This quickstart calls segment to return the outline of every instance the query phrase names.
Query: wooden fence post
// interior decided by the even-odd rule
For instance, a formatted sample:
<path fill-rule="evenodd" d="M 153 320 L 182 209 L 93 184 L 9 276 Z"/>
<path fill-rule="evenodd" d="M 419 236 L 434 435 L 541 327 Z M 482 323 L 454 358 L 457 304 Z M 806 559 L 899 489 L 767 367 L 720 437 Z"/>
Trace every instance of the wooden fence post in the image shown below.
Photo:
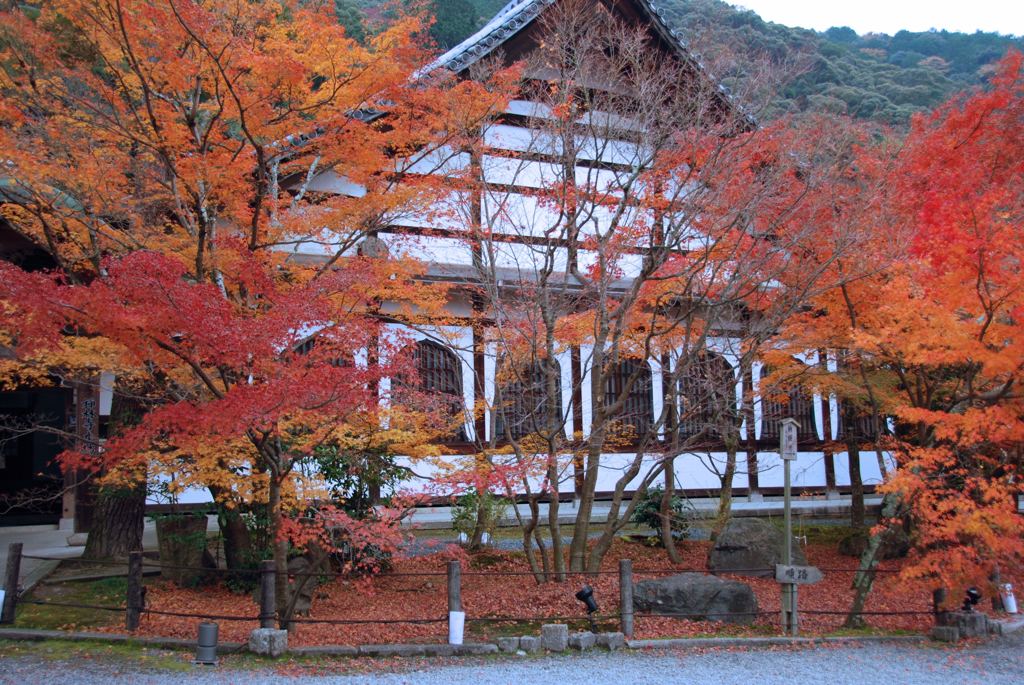
<path fill-rule="evenodd" d="M 447 569 L 448 613 L 448 621 L 449 643 L 458 645 L 463 643 L 465 624 L 465 616 L 463 609 L 461 595 L 461 565 L 458 560 L 448 561 Z"/>
<path fill-rule="evenodd" d="M 0 618 L 0 623 L 14 623 L 15 617 L 23 543 L 9 543 L 4 586 L 5 591 Z"/>
<path fill-rule="evenodd" d="M 947 599 L 947 592 L 946 588 L 936 588 L 932 594 L 933 617 L 936 625 L 943 625 L 943 616 L 944 612 L 943 607 Z"/>
<path fill-rule="evenodd" d="M 130 632 L 137 630 L 144 607 L 142 576 L 143 555 L 142 551 L 131 551 L 128 556 L 128 567 L 126 609 L 126 629 Z"/>
<path fill-rule="evenodd" d="M 263 560 L 260 564 L 260 628 L 273 629 L 277 627 L 276 620 L 276 596 L 275 583 L 276 577 L 275 562 L 271 560 Z"/>
<path fill-rule="evenodd" d="M 461 564 L 458 560 L 448 561 L 447 570 L 448 608 L 449 612 L 458 611 L 462 611 L 461 588 Z"/>
<path fill-rule="evenodd" d="M 626 638 L 632 638 L 634 631 L 633 583 L 632 560 L 624 559 L 619 560 L 620 617 L 621 631 Z"/>

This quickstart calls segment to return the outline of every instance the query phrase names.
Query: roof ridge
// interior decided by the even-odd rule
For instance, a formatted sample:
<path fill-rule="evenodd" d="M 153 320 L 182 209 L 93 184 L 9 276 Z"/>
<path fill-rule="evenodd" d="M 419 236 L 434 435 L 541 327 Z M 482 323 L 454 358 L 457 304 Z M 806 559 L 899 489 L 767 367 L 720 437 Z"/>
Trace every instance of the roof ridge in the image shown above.
<path fill-rule="evenodd" d="M 421 73 L 425 74 L 440 68 L 446 68 L 454 72 L 461 71 L 489 53 L 536 18 L 548 6 L 557 0 L 512 0 L 479 30 L 443 54 L 423 69 Z"/>

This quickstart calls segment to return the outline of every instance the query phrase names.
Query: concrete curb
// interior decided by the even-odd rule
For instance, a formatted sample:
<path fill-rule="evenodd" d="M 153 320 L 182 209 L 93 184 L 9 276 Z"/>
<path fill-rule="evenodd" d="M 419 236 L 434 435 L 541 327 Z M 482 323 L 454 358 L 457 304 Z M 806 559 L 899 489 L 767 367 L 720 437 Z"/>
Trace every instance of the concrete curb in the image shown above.
<path fill-rule="evenodd" d="M 713 638 L 691 638 L 626 640 L 627 647 L 634 650 L 651 649 L 709 648 L 745 647 L 749 648 L 783 646 L 807 646 L 842 643 L 888 643 L 921 644 L 929 641 L 927 636 L 861 636 L 839 637 L 757 637 Z"/>
<path fill-rule="evenodd" d="M 59 561 L 48 560 L 40 562 L 33 568 L 23 573 L 20 580 L 20 590 L 22 594 L 27 594 L 56 570 L 60 563 Z"/>
<path fill-rule="evenodd" d="M 461 645 L 437 644 L 385 644 L 353 646 L 333 645 L 289 648 L 285 654 L 298 656 L 393 657 L 426 656 L 431 657 L 472 656 L 498 653 L 497 645 L 489 643 L 469 643 Z M 69 632 L 56 630 L 0 628 L 0 640 L 44 641 L 48 640 L 91 641 L 188 650 L 196 648 L 196 641 L 181 638 L 139 637 L 117 633 L 85 632 Z M 247 644 L 232 642 L 219 642 L 217 648 L 219 654 L 233 653 L 247 648 Z"/>
<path fill-rule="evenodd" d="M 1015 632 L 1024 628 L 1024 617 L 1018 617 L 1020 618 L 1001 620 L 992 620 L 1001 626 L 1001 634 L 1009 634 Z"/>
<path fill-rule="evenodd" d="M 352 646 L 331 645 L 289 648 L 287 653 L 291 655 L 306 656 L 326 655 L 356 657 L 408 657 L 417 656 L 436 657 L 473 656 L 499 653 L 497 645 L 489 643 L 470 643 L 461 645 L 439 644 L 402 643 L 398 644 L 383 644 Z"/>
<path fill-rule="evenodd" d="M 77 641 L 94 641 L 154 647 L 182 649 L 194 649 L 197 641 L 179 638 L 144 637 L 113 633 L 91 632 L 74 632 L 54 630 L 3 628 L 0 631 L 0 640 L 13 640 L 36 641 L 54 640 Z M 238 651 L 247 646 L 243 643 L 227 642 L 219 642 L 216 649 L 219 654 L 229 653 Z"/>
<path fill-rule="evenodd" d="M 627 648 L 634 650 L 721 648 L 756 648 L 782 646 L 809 646 L 829 644 L 872 644 L 876 643 L 923 644 L 929 641 L 928 636 L 916 636 L 787 637 L 636 639 L 626 641 Z M 287 650 L 286 655 L 305 656 L 380 657 L 444 657 L 488 655 L 499 653 L 498 645 L 491 643 L 470 643 L 461 645 L 439 644 L 381 644 L 353 646 L 333 645 L 294 647 Z M 0 639 L 36 641 L 54 640 L 95 641 L 177 649 L 195 649 L 195 640 L 176 638 L 140 637 L 115 633 L 85 632 L 70 632 L 50 630 L 5 628 L 0 630 Z M 242 643 L 220 642 L 217 648 L 218 653 L 223 654 L 241 651 L 248 646 Z M 1019 619 L 1013 627 L 1003 627 L 1009 633 L 1024 627 L 1024 619 Z"/>

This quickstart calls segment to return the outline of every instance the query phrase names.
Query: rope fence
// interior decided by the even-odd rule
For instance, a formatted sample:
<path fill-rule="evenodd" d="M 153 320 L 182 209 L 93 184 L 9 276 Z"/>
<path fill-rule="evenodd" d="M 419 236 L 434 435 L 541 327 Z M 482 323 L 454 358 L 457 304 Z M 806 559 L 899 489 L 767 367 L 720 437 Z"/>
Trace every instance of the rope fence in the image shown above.
<path fill-rule="evenodd" d="M 632 638 L 636 621 L 660 618 L 703 620 L 722 620 L 726 618 L 755 618 L 781 615 L 779 610 L 736 611 L 720 612 L 636 611 L 633 597 L 635 577 L 657 577 L 688 572 L 707 573 L 707 568 L 675 568 L 633 569 L 631 560 L 620 560 L 618 569 L 584 573 L 564 573 L 564 579 L 581 580 L 610 575 L 619 577 L 619 613 L 597 613 L 597 605 L 589 606 L 590 613 L 574 615 L 529 614 L 466 616 L 462 604 L 461 589 L 463 577 L 537 577 L 534 571 L 509 571 L 463 570 L 459 561 L 450 561 L 445 569 L 434 571 L 388 572 L 384 578 L 423 577 L 447 577 L 448 615 L 431 618 L 418 617 L 404 618 L 344 618 L 297 616 L 281 620 L 276 599 L 276 572 L 273 560 L 262 561 L 259 568 L 241 569 L 226 569 L 198 566 L 167 564 L 145 559 L 142 552 L 131 552 L 127 561 L 92 560 L 21 554 L 21 544 L 15 543 L 9 547 L 6 588 L 16 587 L 21 559 L 67 562 L 126 569 L 127 589 L 124 604 L 117 606 L 19 597 L 19 592 L 5 593 L 1 623 L 13 623 L 15 604 L 22 604 L 125 613 L 125 628 L 131 632 L 137 630 L 144 614 L 211 621 L 244 622 L 258 623 L 261 628 L 284 627 L 288 624 L 305 625 L 434 625 L 453 621 L 453 614 L 460 613 L 459 624 L 488 624 L 530 622 L 597 622 L 617 622 L 622 633 Z M 146 606 L 146 593 L 141 581 L 144 568 L 156 568 L 230 575 L 258 576 L 258 614 L 242 615 L 173 611 Z M 330 570 L 313 570 L 288 573 L 289 579 L 351 577 L 352 574 Z M 937 615 L 937 607 L 929 611 L 858 611 L 860 616 L 916 616 Z M 896 569 L 868 568 L 819 568 L 827 573 L 896 573 Z M 803 609 L 798 612 L 811 616 L 847 616 L 849 611 Z M 776 568 L 730 569 L 722 573 L 742 573 L 774 576 Z"/>
<path fill-rule="evenodd" d="M 218 573 L 239 575 L 240 574 L 255 575 L 261 573 L 261 569 L 255 568 L 226 569 L 217 567 L 167 564 L 156 560 L 147 560 L 144 556 L 142 564 L 163 569 Z M 118 567 L 127 567 L 127 562 L 123 561 L 95 560 L 32 555 L 21 555 L 22 559 Z M 646 576 L 669 575 L 690 572 L 706 573 L 708 569 L 701 567 L 673 567 L 656 569 L 636 569 L 633 574 Z M 461 573 L 463 577 L 481 576 L 536 577 L 537 573 L 533 571 L 476 571 L 468 570 Z M 836 567 L 817 567 L 824 573 L 899 573 L 899 569 L 872 568 L 868 569 Z M 289 577 L 352 577 L 348 571 L 324 571 L 288 572 Z M 446 571 L 417 571 L 409 572 L 387 571 L 386 577 L 438 577 L 446 575 Z M 775 567 L 757 567 L 753 568 L 731 568 L 720 572 L 724 574 L 775 574 Z M 599 571 L 565 572 L 565 578 L 582 578 L 607 575 L 618 576 L 619 570 L 600 570 Z"/>

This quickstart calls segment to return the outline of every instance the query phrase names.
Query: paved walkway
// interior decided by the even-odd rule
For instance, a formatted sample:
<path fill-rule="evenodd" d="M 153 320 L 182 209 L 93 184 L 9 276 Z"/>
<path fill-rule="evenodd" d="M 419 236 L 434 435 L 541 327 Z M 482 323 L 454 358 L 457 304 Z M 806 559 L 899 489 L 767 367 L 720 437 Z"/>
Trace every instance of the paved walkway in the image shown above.
<path fill-rule="evenodd" d="M 703 683 L 730 685 L 1020 685 L 1024 680 L 1024 633 L 955 647 L 933 643 L 923 645 L 850 643 L 812 647 L 701 649 L 642 652 L 595 652 L 583 655 L 449 659 L 356 659 L 262 662 L 243 656 L 226 656 L 218 667 L 189 665 L 190 654 L 154 650 L 128 655 L 94 645 L 8 643 L 0 646 L 0 684 L 47 683 L 162 685 L 210 685 L 223 683 L 320 685 L 324 684 L 381 685 L 470 683 L 474 685 L 505 685 L 523 683 L 552 683 L 557 685 Z"/>
<path fill-rule="evenodd" d="M 68 543 L 72 532 L 65 530 L 58 530 L 56 526 L 25 526 L 21 527 L 0 527 L 0 569 L 5 569 L 10 543 L 19 542 L 23 544 L 19 586 L 23 588 L 32 586 L 51 572 L 59 562 L 34 559 L 23 557 L 47 557 L 61 559 L 77 558 L 84 552 L 84 546 L 80 544 L 74 545 Z M 145 551 L 157 549 L 155 527 L 151 520 L 147 520 L 144 527 L 143 546 Z"/>

